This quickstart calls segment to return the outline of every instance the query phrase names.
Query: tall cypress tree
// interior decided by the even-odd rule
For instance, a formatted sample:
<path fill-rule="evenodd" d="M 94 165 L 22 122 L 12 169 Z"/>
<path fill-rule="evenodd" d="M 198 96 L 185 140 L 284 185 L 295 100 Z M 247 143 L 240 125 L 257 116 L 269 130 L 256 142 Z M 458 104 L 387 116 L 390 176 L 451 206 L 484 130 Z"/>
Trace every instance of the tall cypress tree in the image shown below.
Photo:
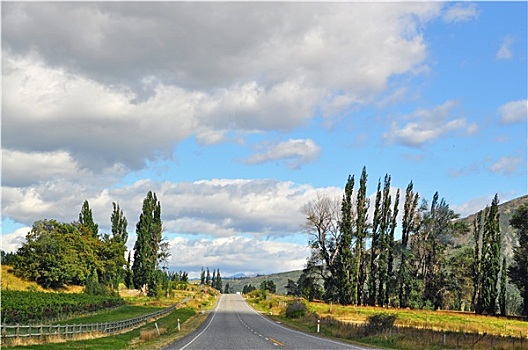
<path fill-rule="evenodd" d="M 155 295 L 157 281 L 155 272 L 158 268 L 158 259 L 160 246 L 162 235 L 161 208 L 160 202 L 158 201 L 155 193 L 149 191 L 143 202 L 143 209 L 136 227 L 137 240 L 134 246 L 134 260 L 132 268 L 134 276 L 133 275 L 135 288 L 141 288 L 148 284 L 148 291 L 149 295 Z"/>
<path fill-rule="evenodd" d="M 87 200 L 85 200 L 81 209 L 81 211 L 79 215 L 79 223 L 88 228 L 92 234 L 93 238 L 98 236 L 98 224 L 95 223 L 93 219 L 92 211 Z"/>
<path fill-rule="evenodd" d="M 366 260 L 365 242 L 368 232 L 368 215 L 369 203 L 366 192 L 367 188 L 367 174 L 366 167 L 363 168 L 360 180 L 360 185 L 357 196 L 356 207 L 356 242 L 354 268 L 355 270 L 354 275 L 356 278 L 355 284 L 357 285 L 357 293 L 356 302 L 361 305 L 365 303 L 365 293 L 364 286 L 366 279 L 366 267 L 365 258 Z"/>
<path fill-rule="evenodd" d="M 379 179 L 377 188 L 373 218 L 372 229 L 371 249 L 369 274 L 368 279 L 368 304 L 371 306 L 375 306 L 377 301 L 377 296 L 378 290 L 377 286 L 379 273 L 378 270 L 378 265 L 380 246 L 380 234 L 381 204 L 382 193 L 381 190 L 381 179 Z"/>
<path fill-rule="evenodd" d="M 223 282 L 222 284 L 222 279 L 220 274 L 220 270 L 218 268 L 217 270 L 215 284 L 215 286 L 214 286 L 218 291 L 222 292 Z"/>
<path fill-rule="evenodd" d="M 338 260 L 336 272 L 338 293 L 339 297 L 339 302 L 344 305 L 352 304 L 356 302 L 357 291 L 355 283 L 356 277 L 352 274 L 354 273 L 353 264 L 354 266 L 352 251 L 351 252 L 353 231 L 352 208 L 352 196 L 354 184 L 354 176 L 349 176 L 346 184 L 342 202 L 341 214 L 342 218 L 340 226 L 341 233 L 338 248 L 337 260 Z"/>
<path fill-rule="evenodd" d="M 388 241 L 387 268 L 387 278 L 385 292 L 385 297 L 384 304 L 388 306 L 390 302 L 391 297 L 395 294 L 396 281 L 394 275 L 394 255 L 395 247 L 394 236 L 395 230 L 397 226 L 397 218 L 399 210 L 398 205 L 399 207 L 400 192 L 398 188 L 396 195 L 391 215 L 390 227 L 389 228 L 389 233 L 387 237 Z"/>
<path fill-rule="evenodd" d="M 124 244 L 127 242 L 128 238 L 127 226 L 128 224 L 127 220 L 118 204 L 113 201 L 113 211 L 111 215 L 111 225 L 112 235 L 120 240 Z"/>
<path fill-rule="evenodd" d="M 419 197 L 413 190 L 412 180 L 407 187 L 404 208 L 404 212 L 402 220 L 402 228 L 401 251 L 400 264 L 398 272 L 398 296 L 400 307 L 404 308 L 409 306 L 408 304 L 412 281 L 410 273 L 409 260 L 410 251 L 408 247 L 409 243 L 409 238 L 412 233 L 414 233 L 417 227 L 417 209 Z"/>
<path fill-rule="evenodd" d="M 203 269 L 203 265 L 201 268 L 200 280 L 200 284 L 202 284 L 202 286 L 205 282 L 205 270 Z"/>
<path fill-rule="evenodd" d="M 473 222 L 473 232 L 474 242 L 473 261 L 472 272 L 473 288 L 472 301 L 474 310 L 477 314 L 481 314 L 483 312 L 482 291 L 482 247 L 483 225 L 482 217 L 484 212 L 481 209 L 477 214 Z"/>
<path fill-rule="evenodd" d="M 484 230 L 482 252 L 482 270 L 483 274 L 482 287 L 482 305 L 487 314 L 492 315 L 496 314 L 498 291 L 498 282 L 501 260 L 500 249 L 501 251 L 501 238 L 499 220 L 498 206 L 499 202 L 497 193 L 485 215 Z"/>
<path fill-rule="evenodd" d="M 506 259 L 507 258 L 503 257 L 502 262 L 500 286 L 499 303 L 500 313 L 502 316 L 506 316 L 506 298 L 507 276 L 507 266 Z"/>

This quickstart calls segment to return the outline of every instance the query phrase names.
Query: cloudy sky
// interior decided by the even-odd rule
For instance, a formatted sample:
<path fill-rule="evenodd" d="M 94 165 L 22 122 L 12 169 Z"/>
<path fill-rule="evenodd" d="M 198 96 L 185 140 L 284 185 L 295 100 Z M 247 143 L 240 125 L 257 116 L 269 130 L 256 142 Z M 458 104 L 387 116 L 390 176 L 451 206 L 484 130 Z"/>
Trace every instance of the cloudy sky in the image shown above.
<path fill-rule="evenodd" d="M 359 176 L 364 165 L 368 170 L 370 195 L 374 193 L 379 178 L 391 173 L 394 188 L 405 188 L 411 179 L 423 198 L 430 199 L 436 190 L 462 217 L 483 208 L 497 192 L 503 202 L 527 194 L 527 2 L 337 3 L 283 3 L 109 2 L 79 3 L 2 2 L 2 250 L 13 251 L 20 245 L 33 222 L 44 218 L 70 222 L 76 220 L 84 199 L 88 200 L 102 232 L 109 232 L 112 202 L 119 202 L 129 222 L 129 248 L 135 243 L 135 228 L 146 193 L 153 190 L 161 201 L 165 235 L 173 250 L 169 266 L 196 274 L 202 265 L 220 269 L 223 276 L 238 273 L 268 273 L 302 268 L 308 255 L 307 238 L 301 231 L 303 205 L 321 193 L 339 196 L 349 174 Z"/>

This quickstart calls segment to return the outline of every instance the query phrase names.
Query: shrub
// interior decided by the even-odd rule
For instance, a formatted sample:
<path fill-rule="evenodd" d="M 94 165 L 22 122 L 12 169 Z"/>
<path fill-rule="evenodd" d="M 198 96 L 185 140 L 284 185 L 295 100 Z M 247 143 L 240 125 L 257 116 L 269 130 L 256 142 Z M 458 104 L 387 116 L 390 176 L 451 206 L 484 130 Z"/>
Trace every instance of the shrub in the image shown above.
<path fill-rule="evenodd" d="M 306 312 L 307 312 L 307 308 L 305 304 L 297 300 L 295 300 L 287 306 L 286 311 L 286 317 L 291 318 L 299 318 L 305 316 Z"/>
<path fill-rule="evenodd" d="M 370 334 L 381 333 L 393 327 L 397 316 L 396 314 L 375 314 L 367 317 L 367 332 Z"/>

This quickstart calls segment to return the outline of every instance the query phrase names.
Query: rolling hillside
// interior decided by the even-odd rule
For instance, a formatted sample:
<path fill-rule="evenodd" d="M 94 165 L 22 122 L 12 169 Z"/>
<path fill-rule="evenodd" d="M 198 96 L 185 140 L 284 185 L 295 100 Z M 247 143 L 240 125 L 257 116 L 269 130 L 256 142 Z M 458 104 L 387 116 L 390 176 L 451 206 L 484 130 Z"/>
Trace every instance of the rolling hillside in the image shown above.
<path fill-rule="evenodd" d="M 277 273 L 266 275 L 259 275 L 255 277 L 226 278 L 222 278 L 223 285 L 225 286 L 227 282 L 235 292 L 242 292 L 243 286 L 249 284 L 253 285 L 255 288 L 259 289 L 262 281 L 267 280 L 271 280 L 277 285 L 277 294 L 286 294 L 285 286 L 287 285 L 288 279 L 290 279 L 296 282 L 299 278 L 303 270 L 296 270 L 287 272 Z"/>
<path fill-rule="evenodd" d="M 502 236 L 502 253 L 506 256 L 509 261 L 511 261 L 513 254 L 513 247 L 517 242 L 515 231 L 509 224 L 511 218 L 515 209 L 524 203 L 528 203 L 528 194 L 504 203 L 499 204 L 499 223 Z M 477 214 L 476 213 L 464 218 L 460 219 L 468 224 L 471 229 L 469 233 L 463 236 L 457 237 L 455 239 L 455 249 L 459 249 L 467 246 L 474 247 L 472 226 Z"/>

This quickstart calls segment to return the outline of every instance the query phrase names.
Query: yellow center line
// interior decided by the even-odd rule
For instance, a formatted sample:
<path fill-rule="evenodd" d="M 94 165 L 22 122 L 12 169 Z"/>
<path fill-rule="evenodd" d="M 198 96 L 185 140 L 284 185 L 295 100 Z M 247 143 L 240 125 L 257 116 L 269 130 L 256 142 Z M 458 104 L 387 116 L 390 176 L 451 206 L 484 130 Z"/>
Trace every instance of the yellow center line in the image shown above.
<path fill-rule="evenodd" d="M 276 344 L 280 346 L 284 346 L 284 343 L 281 342 L 273 338 L 269 337 L 270 341 L 271 341 Z"/>

